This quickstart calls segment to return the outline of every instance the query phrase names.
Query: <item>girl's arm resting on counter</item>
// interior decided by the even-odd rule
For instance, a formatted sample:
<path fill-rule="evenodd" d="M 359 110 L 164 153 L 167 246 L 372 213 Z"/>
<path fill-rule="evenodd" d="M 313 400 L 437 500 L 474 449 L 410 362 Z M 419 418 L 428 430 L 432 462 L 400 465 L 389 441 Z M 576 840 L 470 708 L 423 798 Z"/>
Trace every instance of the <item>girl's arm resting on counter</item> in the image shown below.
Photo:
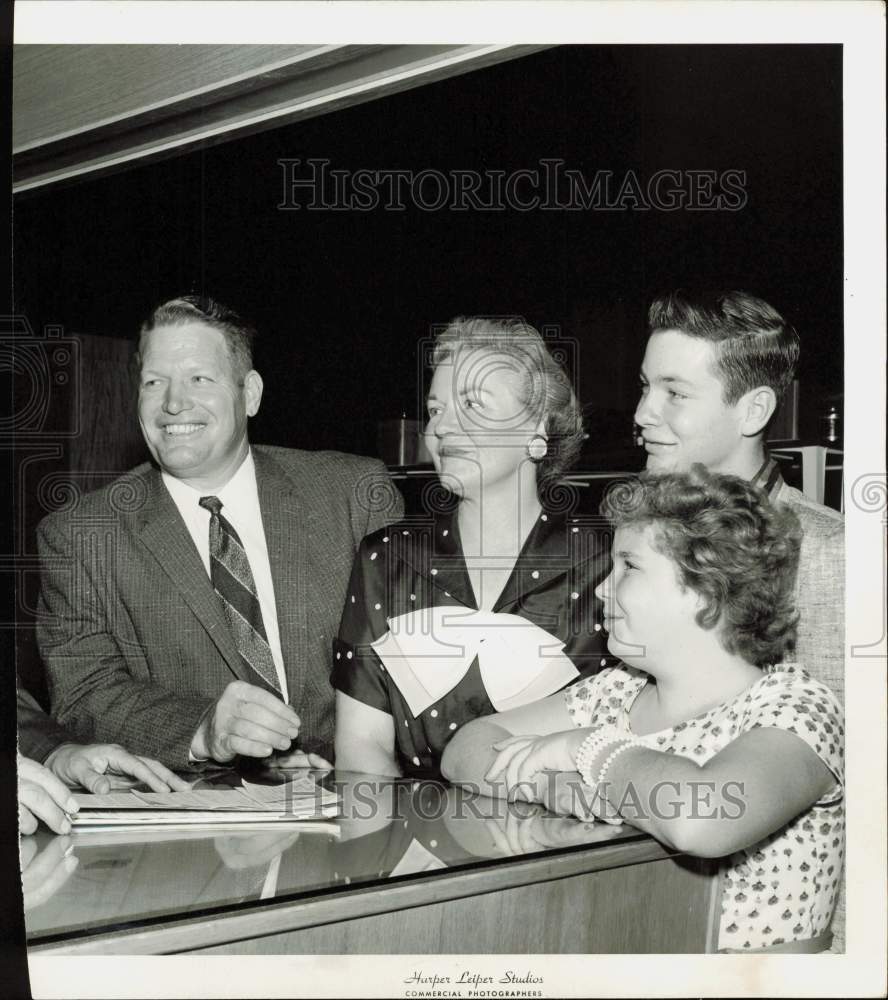
<path fill-rule="evenodd" d="M 338 770 L 353 771 L 386 776 L 401 776 L 395 755 L 394 721 L 391 715 L 337 691 L 336 696 L 336 715 L 335 744 L 336 766 Z"/>
<path fill-rule="evenodd" d="M 803 740 L 788 731 L 772 728 L 756 728 L 741 735 L 702 766 L 687 758 L 645 748 L 631 748 L 615 758 L 606 775 L 606 797 L 627 822 L 685 853 L 703 857 L 721 857 L 756 843 L 775 832 L 825 795 L 837 781 L 827 766 Z"/>
<path fill-rule="evenodd" d="M 442 773 L 450 782 L 469 785 L 485 794 L 497 797 L 505 796 L 505 787 L 499 779 L 492 785 L 485 781 L 485 775 L 499 754 L 493 748 L 494 744 L 515 735 L 545 735 L 575 728 L 567 709 L 563 690 L 530 705 L 474 720 L 459 730 L 446 747 L 441 764 Z"/>
<path fill-rule="evenodd" d="M 513 734 L 494 721 L 499 717 L 495 715 L 474 720 L 459 730 L 446 746 L 440 765 L 443 776 L 452 783 L 470 786 L 483 794 L 495 797 L 504 796 L 505 787 L 500 781 L 490 785 L 483 777 L 498 754 L 493 749 L 493 744 Z"/>

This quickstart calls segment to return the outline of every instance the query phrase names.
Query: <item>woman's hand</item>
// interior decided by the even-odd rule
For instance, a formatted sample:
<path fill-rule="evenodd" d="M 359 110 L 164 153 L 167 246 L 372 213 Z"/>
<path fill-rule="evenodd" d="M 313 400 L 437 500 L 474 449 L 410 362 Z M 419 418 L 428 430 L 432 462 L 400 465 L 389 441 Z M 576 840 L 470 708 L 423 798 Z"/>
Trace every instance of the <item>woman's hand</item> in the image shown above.
<path fill-rule="evenodd" d="M 518 736 L 497 742 L 492 747 L 499 753 L 484 778 L 492 783 L 498 779 L 505 784 L 507 798 L 511 800 L 540 801 L 540 777 L 544 771 L 567 772 L 576 772 L 576 754 L 585 737 L 585 731 L 577 729 L 544 736 Z"/>

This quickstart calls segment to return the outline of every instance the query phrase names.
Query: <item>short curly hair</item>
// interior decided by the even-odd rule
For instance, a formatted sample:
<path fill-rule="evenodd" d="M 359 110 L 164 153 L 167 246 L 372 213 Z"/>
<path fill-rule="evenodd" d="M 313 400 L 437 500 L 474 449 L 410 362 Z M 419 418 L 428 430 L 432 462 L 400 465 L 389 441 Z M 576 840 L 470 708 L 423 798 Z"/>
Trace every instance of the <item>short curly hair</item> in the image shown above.
<path fill-rule="evenodd" d="M 567 371 L 553 356 L 541 334 L 521 317 L 496 318 L 483 316 L 468 317 L 458 316 L 437 335 L 430 363 L 433 369 L 452 358 L 460 348 L 493 350 L 517 359 L 523 374 L 524 397 L 522 401 L 530 413 L 544 414 L 548 448 L 546 456 L 537 462 L 537 489 L 541 495 L 559 479 L 577 460 L 585 437 L 582 412 Z"/>
<path fill-rule="evenodd" d="M 602 512 L 615 528 L 653 526 L 653 547 L 676 563 L 679 582 L 704 598 L 704 605 L 695 618 L 706 629 L 718 628 L 723 648 L 759 667 L 779 662 L 794 649 L 798 616 L 793 602 L 802 531 L 797 516 L 787 507 L 771 505 L 766 493 L 743 478 L 710 472 L 697 463 L 687 473 L 641 474 L 637 479 L 613 484 L 602 501 Z"/>

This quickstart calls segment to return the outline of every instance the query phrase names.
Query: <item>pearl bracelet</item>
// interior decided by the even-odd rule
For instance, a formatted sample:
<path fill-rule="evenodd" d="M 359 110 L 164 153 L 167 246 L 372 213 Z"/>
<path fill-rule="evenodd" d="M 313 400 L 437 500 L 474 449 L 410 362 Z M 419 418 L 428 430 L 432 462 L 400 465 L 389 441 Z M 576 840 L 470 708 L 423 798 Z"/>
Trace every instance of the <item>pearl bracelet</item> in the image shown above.
<path fill-rule="evenodd" d="M 644 745 L 640 740 L 628 738 L 620 741 L 605 758 L 598 773 L 594 786 L 597 792 L 605 801 L 609 801 L 606 796 L 600 790 L 604 786 L 607 772 L 614 761 L 620 754 L 629 749 L 636 747 L 640 747 Z M 615 818 L 603 820 L 612 825 L 621 825 L 624 821 L 620 815 L 616 814 Z"/>
<path fill-rule="evenodd" d="M 606 731 L 596 730 L 584 739 L 576 755 L 576 768 L 586 785 L 593 785 L 593 778 L 592 765 L 602 749 L 618 738 L 613 731 Z"/>

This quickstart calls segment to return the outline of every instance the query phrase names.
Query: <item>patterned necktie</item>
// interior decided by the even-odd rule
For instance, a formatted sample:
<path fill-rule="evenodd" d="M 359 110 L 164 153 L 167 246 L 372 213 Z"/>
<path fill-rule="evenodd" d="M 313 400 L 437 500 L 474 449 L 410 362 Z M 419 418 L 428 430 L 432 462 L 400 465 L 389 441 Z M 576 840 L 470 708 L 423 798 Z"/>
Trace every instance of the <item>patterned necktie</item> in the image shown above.
<path fill-rule="evenodd" d="M 278 694 L 282 693 L 263 621 L 255 583 L 243 545 L 235 529 L 221 513 L 223 503 L 215 496 L 206 496 L 199 499 L 199 505 L 210 512 L 209 539 L 211 582 L 221 601 L 225 616 L 234 635 L 237 647 L 243 660 L 266 681 Z"/>

